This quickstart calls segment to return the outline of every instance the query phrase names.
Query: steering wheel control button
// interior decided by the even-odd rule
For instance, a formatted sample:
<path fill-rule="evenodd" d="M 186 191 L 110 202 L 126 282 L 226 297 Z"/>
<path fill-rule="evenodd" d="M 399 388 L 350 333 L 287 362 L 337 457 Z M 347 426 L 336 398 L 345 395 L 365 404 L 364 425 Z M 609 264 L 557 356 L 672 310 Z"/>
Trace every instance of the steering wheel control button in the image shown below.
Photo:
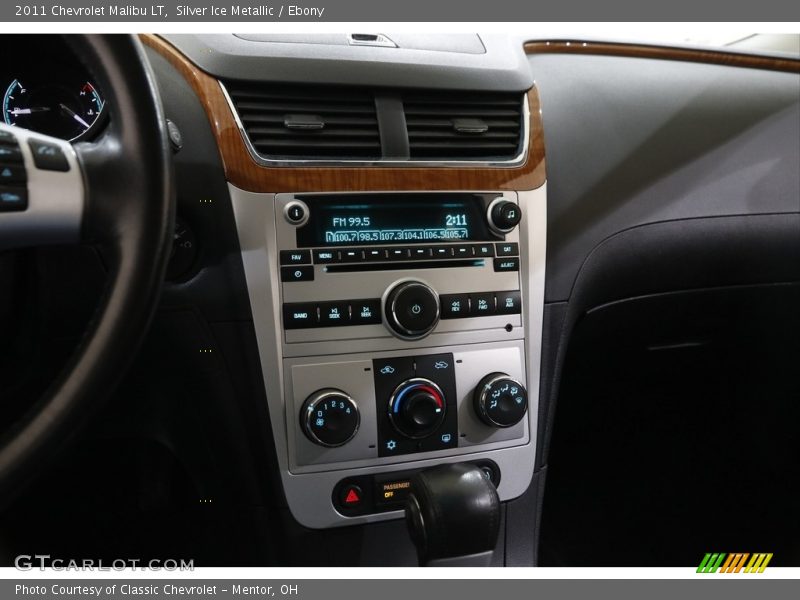
<path fill-rule="evenodd" d="M 417 339 L 427 336 L 434 328 L 438 322 L 440 314 L 439 299 L 435 291 L 424 283 L 413 281 L 397 284 L 387 296 L 385 311 L 387 324 L 392 332 L 400 338 L 411 339 Z"/>
<path fill-rule="evenodd" d="M 0 185 L 17 184 L 26 182 L 26 172 L 22 164 L 0 164 Z"/>
<path fill-rule="evenodd" d="M 28 206 L 28 198 L 26 188 L 14 187 L 0 186 L 0 212 L 13 212 L 26 210 Z"/>
<path fill-rule="evenodd" d="M 34 163 L 38 169 L 51 171 L 68 172 L 70 168 L 67 158 L 62 149 L 57 145 L 51 143 L 33 139 L 29 139 L 28 144 L 33 157 Z"/>
<path fill-rule="evenodd" d="M 308 221 L 309 215 L 309 210 L 306 204 L 298 200 L 294 200 L 288 203 L 287 203 L 284 209 L 284 216 L 289 223 L 296 226 L 304 225 Z"/>
<path fill-rule="evenodd" d="M 507 233 L 513 230 L 520 222 L 522 215 L 520 207 L 515 203 L 500 197 L 495 200 L 489 205 L 487 218 L 490 228 L 499 233 Z"/>
<path fill-rule="evenodd" d="M 503 373 L 496 372 L 488 375 L 481 380 L 475 390 L 473 400 L 476 413 L 481 420 L 487 425 L 498 428 L 505 428 L 513 426 L 520 422 L 527 412 L 527 392 L 522 384 Z"/>
<path fill-rule="evenodd" d="M 281 267 L 281 282 L 295 282 L 314 281 L 314 266 L 288 266 L 286 267 Z"/>
<path fill-rule="evenodd" d="M 440 296 L 441 306 L 441 319 L 448 319 L 464 318 L 470 316 L 470 307 L 469 296 L 465 294 L 449 294 Z"/>
<path fill-rule="evenodd" d="M 318 326 L 318 315 L 316 305 L 305 303 L 287 303 L 283 305 L 283 321 L 285 329 L 299 329 Z"/>
<path fill-rule="evenodd" d="M 17 146 L 17 140 L 13 133 L 9 131 L 4 130 L 0 132 L 0 145 L 8 145 Z"/>
<path fill-rule="evenodd" d="M 318 445 L 326 447 L 339 447 L 350 441 L 357 433 L 360 423 L 360 415 L 356 402 L 347 394 L 340 390 L 332 388 L 325 388 L 314 393 L 306 399 L 301 410 L 300 419 L 301 428 L 310 441 Z"/>
<path fill-rule="evenodd" d="M 407 438 L 416 439 L 427 437 L 437 430 L 444 421 L 447 410 L 444 394 L 437 384 L 425 378 L 413 378 L 402 383 L 396 388 L 389 401 L 389 419 L 396 431 Z"/>
<path fill-rule="evenodd" d="M 519 255 L 519 247 L 518 243 L 497 243 L 496 246 L 497 257 L 510 256 L 515 256 Z"/>
<path fill-rule="evenodd" d="M 179 152 L 183 146 L 183 137 L 181 131 L 175 123 L 167 118 L 166 122 L 168 137 L 173 153 Z"/>
<path fill-rule="evenodd" d="M 310 250 L 282 250 L 280 253 L 280 265 L 311 264 L 311 254 Z"/>
<path fill-rule="evenodd" d="M 5 145 L 0 145 L 0 162 L 5 163 L 22 163 L 23 161 L 21 150 L 18 147 Z"/>
<path fill-rule="evenodd" d="M 513 257 L 507 258 L 494 258 L 494 272 L 514 272 L 519 271 L 519 258 Z"/>
<path fill-rule="evenodd" d="M 521 314 L 521 296 L 519 291 L 505 291 L 496 293 L 496 309 L 498 314 Z"/>

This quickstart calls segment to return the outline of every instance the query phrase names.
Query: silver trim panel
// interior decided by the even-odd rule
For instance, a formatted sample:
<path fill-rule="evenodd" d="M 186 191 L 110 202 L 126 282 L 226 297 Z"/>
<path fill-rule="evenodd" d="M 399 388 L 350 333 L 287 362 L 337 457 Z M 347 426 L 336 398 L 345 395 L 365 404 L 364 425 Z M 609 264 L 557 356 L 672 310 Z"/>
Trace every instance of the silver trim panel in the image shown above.
<path fill-rule="evenodd" d="M 389 336 L 343 342 L 335 339 L 286 343 L 281 326 L 281 289 L 276 220 L 278 214 L 275 194 L 251 193 L 229 185 L 251 305 L 281 477 L 289 508 L 296 519 L 307 527 L 324 528 L 402 518 L 401 510 L 348 518 L 336 512 L 330 498 L 334 487 L 344 477 L 428 467 L 437 464 L 484 458 L 493 460 L 504 474 L 498 490 L 501 500 L 510 500 L 524 493 L 530 483 L 535 462 L 544 289 L 546 233 L 546 186 L 515 194 L 524 212 L 519 228 L 522 315 L 512 329 L 446 330 L 442 325 L 459 321 L 441 321 L 435 333 L 423 340 L 405 341 Z M 359 399 L 354 388 L 373 389 L 370 359 L 380 353 L 385 356 L 418 356 L 440 352 L 474 352 L 489 351 L 484 357 L 495 357 L 500 364 L 489 364 L 482 357 L 480 369 L 463 369 L 475 381 L 457 380 L 458 393 L 471 403 L 471 389 L 487 372 L 502 371 L 527 384 L 529 403 L 527 418 L 512 428 L 494 430 L 490 444 L 482 435 L 488 428 L 469 410 L 459 410 L 459 432 L 468 434 L 460 440 L 458 448 L 417 455 L 377 458 L 377 450 L 368 447 L 376 442 L 367 422 L 375 417 L 375 402 Z M 300 431 L 295 402 L 303 394 L 292 386 L 303 379 L 290 374 L 294 368 L 311 367 L 318 374 L 330 364 L 325 386 L 309 381 L 308 387 L 340 387 L 355 397 L 361 411 L 361 427 L 353 442 L 337 449 L 325 449 L 310 443 Z M 332 378 L 343 370 L 334 365 L 352 361 L 362 374 L 359 384 L 349 379 L 345 388 Z M 506 352 L 516 352 L 522 359 L 517 369 L 509 368 Z M 297 437 L 301 436 L 317 454 L 309 456 Z M 496 316 L 461 320 L 460 325 L 478 321 Z M 360 448 L 367 448 L 375 454 L 367 457 Z M 341 452 L 337 455 L 321 456 L 327 452 Z"/>

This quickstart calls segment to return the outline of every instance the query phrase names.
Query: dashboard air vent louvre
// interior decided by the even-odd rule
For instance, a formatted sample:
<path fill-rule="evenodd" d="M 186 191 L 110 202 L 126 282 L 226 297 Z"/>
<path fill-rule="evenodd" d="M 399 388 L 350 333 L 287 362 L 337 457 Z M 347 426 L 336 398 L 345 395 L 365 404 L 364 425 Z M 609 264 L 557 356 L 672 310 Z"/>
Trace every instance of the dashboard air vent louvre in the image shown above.
<path fill-rule="evenodd" d="M 517 157 L 522 150 L 522 132 L 524 125 L 524 106 L 522 93 L 499 93 L 418 91 L 403 93 L 403 101 L 409 139 L 410 155 L 411 160 L 507 160 Z"/>
<path fill-rule="evenodd" d="M 229 82 L 226 87 L 247 136 L 256 153 L 265 158 L 277 160 L 380 159 L 382 150 L 374 97 L 370 90 L 330 87 Z"/>

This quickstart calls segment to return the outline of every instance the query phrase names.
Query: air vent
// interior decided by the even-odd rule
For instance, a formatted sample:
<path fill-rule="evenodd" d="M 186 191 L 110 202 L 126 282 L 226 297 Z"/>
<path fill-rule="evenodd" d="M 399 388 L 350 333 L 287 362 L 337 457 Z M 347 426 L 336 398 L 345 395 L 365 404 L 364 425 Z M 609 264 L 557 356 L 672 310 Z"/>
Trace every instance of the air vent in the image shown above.
<path fill-rule="evenodd" d="M 409 92 L 402 94 L 409 139 L 411 160 L 490 160 L 505 161 L 517 157 L 522 150 L 523 110 L 523 94 L 456 92 Z"/>
<path fill-rule="evenodd" d="M 361 89 L 311 86 L 289 86 L 230 82 L 226 87 L 246 133 L 256 153 L 264 158 L 278 160 L 319 160 L 380 159 L 382 151 L 374 98 L 370 91 Z"/>

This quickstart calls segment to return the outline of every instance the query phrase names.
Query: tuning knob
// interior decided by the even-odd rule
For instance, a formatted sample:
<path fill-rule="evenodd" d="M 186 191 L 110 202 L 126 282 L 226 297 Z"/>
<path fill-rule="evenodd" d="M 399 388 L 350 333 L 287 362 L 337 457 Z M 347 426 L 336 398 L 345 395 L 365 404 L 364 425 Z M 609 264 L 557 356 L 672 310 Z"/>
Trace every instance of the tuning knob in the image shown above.
<path fill-rule="evenodd" d="M 407 281 L 397 285 L 388 293 L 385 305 L 385 316 L 387 325 L 396 336 L 406 339 L 418 339 L 424 337 L 430 333 L 439 321 L 440 312 L 438 296 L 434 290 L 424 283 L 417 281 Z"/>
<path fill-rule="evenodd" d="M 360 422 L 360 415 L 356 402 L 346 393 L 338 389 L 328 388 L 317 391 L 307 398 L 301 410 L 300 417 L 300 425 L 305 435 L 315 444 L 326 447 L 336 447 L 344 445 L 356 435 Z"/>
<path fill-rule="evenodd" d="M 446 404 L 444 395 L 438 385 L 426 378 L 413 378 L 403 382 L 396 388 L 389 401 L 388 413 L 391 424 L 400 433 L 408 438 L 417 439 L 427 437 L 436 431 L 444 421 L 446 413 Z"/>
<path fill-rule="evenodd" d="M 501 197 L 494 200 L 489 206 L 487 212 L 487 217 L 490 228 L 496 232 L 503 234 L 508 233 L 514 229 L 520 222 L 522 215 L 520 207 L 516 203 L 506 200 Z"/>
<path fill-rule="evenodd" d="M 527 412 L 527 393 L 524 386 L 504 373 L 497 372 L 488 375 L 481 380 L 475 389 L 474 398 L 474 407 L 479 418 L 489 426 L 503 428 L 511 427 L 519 422 Z"/>

